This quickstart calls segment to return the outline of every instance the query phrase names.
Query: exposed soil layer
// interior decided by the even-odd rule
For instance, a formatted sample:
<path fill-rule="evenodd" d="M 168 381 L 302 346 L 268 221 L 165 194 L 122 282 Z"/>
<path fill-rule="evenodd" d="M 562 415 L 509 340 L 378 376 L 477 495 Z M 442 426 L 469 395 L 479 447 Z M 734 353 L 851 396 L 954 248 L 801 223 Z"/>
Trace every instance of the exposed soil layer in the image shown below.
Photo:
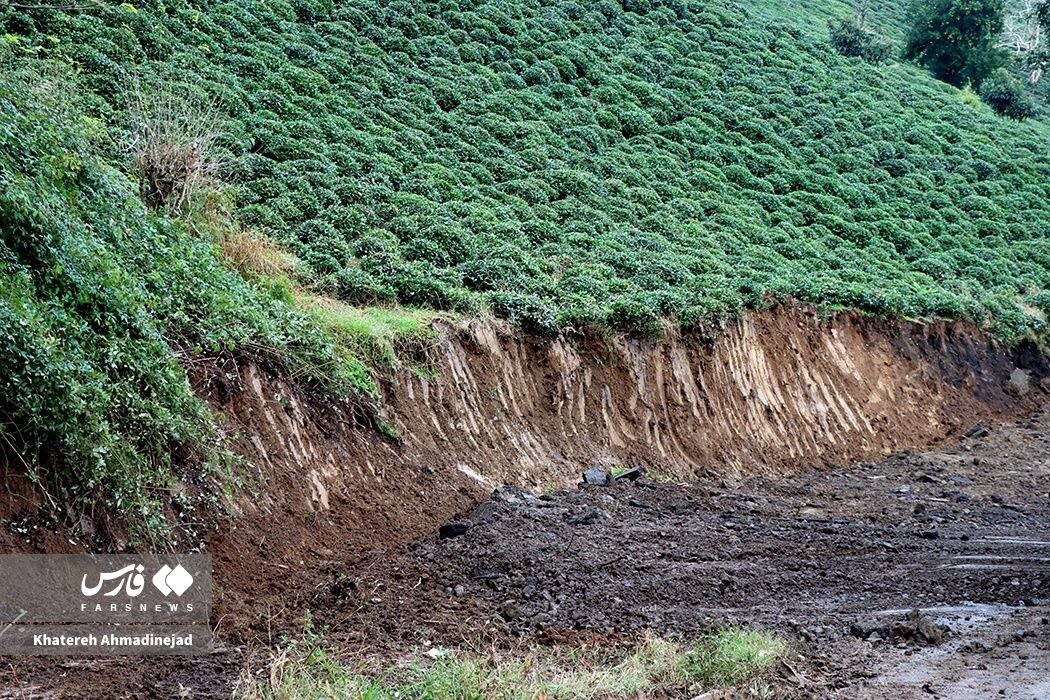
<path fill-rule="evenodd" d="M 362 427 L 347 405 L 310 402 L 293 382 L 251 364 L 222 377 L 200 378 L 197 387 L 222 417 L 259 482 L 235 503 L 236 513 L 208 539 L 224 594 L 218 608 L 237 627 L 269 625 L 286 610 L 295 611 L 315 568 L 331 560 L 409 540 L 485 498 L 497 485 L 510 484 L 538 490 L 573 483 L 583 466 L 642 465 L 685 480 L 700 475 L 778 474 L 881 457 L 897 449 L 929 446 L 961 432 L 978 420 L 1000 420 L 1031 410 L 1034 397 L 1044 396 L 1041 358 L 1007 353 L 966 324 L 917 325 L 841 315 L 826 321 L 800 308 L 780 308 L 752 314 L 719 331 L 715 340 L 675 336 L 658 345 L 627 339 L 538 341 L 485 322 L 442 328 L 431 357 L 433 375 L 401 369 L 383 383 L 385 414 L 402 441 L 383 439 L 373 427 Z M 1009 382 L 1019 365 L 1028 369 L 1019 388 Z"/>
<path fill-rule="evenodd" d="M 962 599 L 1015 603 L 1007 594 L 1046 587 L 1041 561 L 1027 567 L 1028 577 L 988 576 L 991 559 L 959 560 L 961 568 L 935 569 L 950 556 L 1004 556 L 1007 567 L 1032 559 L 1034 545 L 981 540 L 973 527 L 1001 536 L 1046 525 L 1045 473 L 1016 473 L 1043 443 L 1034 437 L 1013 457 L 984 443 L 980 465 L 965 450 L 890 460 L 845 471 L 818 471 L 860 459 L 881 460 L 895 450 L 936 446 L 982 420 L 990 426 L 1032 410 L 1048 389 L 1044 359 L 1032 352 L 1007 353 L 964 324 L 919 325 L 840 316 L 825 321 L 804 310 L 782 308 L 753 314 L 722 330 L 714 340 L 675 336 L 659 346 L 626 339 L 537 342 L 484 322 L 443 330 L 431 356 L 433 375 L 401 369 L 383 383 L 385 415 L 403 439 L 385 439 L 349 404 L 311 401 L 294 380 L 251 363 L 195 376 L 195 389 L 208 400 L 247 462 L 248 488 L 231 502 L 232 513 L 206 533 L 217 582 L 215 618 L 224 647 L 211 658 L 152 663 L 115 675 L 112 661 L 12 665 L 2 676 L 9 687 L 66 688 L 68 683 L 94 677 L 114 694 L 160 695 L 186 681 L 226 692 L 241 662 L 240 646 L 299 631 L 304 610 L 322 611 L 350 649 L 394 655 L 417 643 L 468 637 L 621 640 L 629 643 L 640 628 L 685 635 L 734 618 L 778 626 L 828 616 L 841 625 L 853 613 Z M 473 512 L 475 525 L 465 537 L 419 544 L 410 556 L 388 553 L 452 517 L 469 512 L 501 483 L 539 491 L 574 483 L 584 467 L 639 466 L 669 478 L 701 481 L 688 487 L 652 483 L 571 491 L 536 500 L 511 490 Z M 0 491 L 0 551 L 77 551 L 77 539 L 48 530 L 26 480 L 10 472 L 7 493 Z M 979 491 L 995 481 L 998 501 Z M 933 470 L 914 484 L 904 482 L 919 470 Z M 890 483 L 914 489 L 886 495 Z M 949 483 L 948 476 L 966 477 L 973 485 Z"/>
<path fill-rule="evenodd" d="M 207 399 L 246 465 L 247 487 L 231 501 L 231 516 L 215 522 L 213 512 L 203 513 L 208 548 L 215 556 L 219 615 L 246 634 L 298 609 L 315 570 L 330 561 L 408 541 L 485 498 L 500 483 L 540 490 L 569 485 L 585 466 L 639 465 L 686 480 L 701 475 L 779 474 L 882 457 L 898 449 L 930 446 L 960 433 L 979 419 L 993 422 L 1028 412 L 1047 389 L 1045 363 L 1036 352 L 1007 353 L 966 323 L 921 325 L 841 315 L 825 320 L 802 308 L 783 307 L 751 314 L 719 330 L 713 338 L 671 335 L 663 345 L 624 339 L 534 340 L 488 322 L 441 328 L 430 357 L 431 373 L 401 369 L 382 382 L 384 414 L 402 439 L 383 438 L 351 403 L 314 400 L 290 377 L 255 364 L 192 371 L 196 391 Z M 100 546 L 96 538 L 49 532 L 39 515 L 39 499 L 11 467 L 7 482 L 18 486 L 0 494 L 0 551 L 69 551 Z M 1020 368 L 1027 370 L 1018 386 L 1009 379 Z M 101 545 L 120 549 L 122 541 Z"/>
<path fill-rule="evenodd" d="M 795 652 L 774 680 L 778 694 L 789 697 L 1048 697 L 1050 675 L 1050 411 L 1045 410 L 991 432 L 979 426 L 960 442 L 936 451 L 897 454 L 880 462 L 788 476 L 708 477 L 691 484 L 656 483 L 651 479 L 556 491 L 540 496 L 517 489 L 502 489 L 459 521 L 469 526 L 464 535 L 442 538 L 436 533 L 406 546 L 360 558 L 337 555 L 301 592 L 299 603 L 349 654 L 390 659 L 429 645 L 550 643 L 631 644 L 642 630 L 689 638 L 712 626 L 735 624 L 776 629 L 792 640 Z M 204 659 L 149 661 L 18 661 L 0 666 L 0 696 L 41 697 L 169 696 L 212 697 L 230 693 L 244 650 L 227 647 Z M 255 631 L 263 638 L 301 631 L 301 620 Z"/>

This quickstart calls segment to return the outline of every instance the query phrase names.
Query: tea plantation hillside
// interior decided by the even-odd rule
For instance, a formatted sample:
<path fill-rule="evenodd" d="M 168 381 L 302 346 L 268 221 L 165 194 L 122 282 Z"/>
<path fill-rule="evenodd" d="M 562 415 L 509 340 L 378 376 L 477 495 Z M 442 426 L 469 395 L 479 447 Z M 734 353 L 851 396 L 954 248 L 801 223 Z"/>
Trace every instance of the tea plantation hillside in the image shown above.
<path fill-rule="evenodd" d="M 1008 342 L 1044 337 L 1050 302 L 1050 127 L 1043 121 L 1012 122 L 913 65 L 892 61 L 878 65 L 840 56 L 828 44 L 827 20 L 849 13 L 848 4 L 826 0 L 431 1 L 315 0 L 84 0 L 72 3 L 26 2 L 0 5 L 0 463 L 23 465 L 58 517 L 74 521 L 96 501 L 138 523 L 136 536 L 162 535 L 230 464 L 205 408 L 190 390 L 185 369 L 248 355 L 279 364 L 340 397 L 375 392 L 359 351 L 384 356 L 393 334 L 425 332 L 427 311 L 310 311 L 303 290 L 357 304 L 400 304 L 470 313 L 486 309 L 539 333 L 590 328 L 658 336 L 666 321 L 704 329 L 745 309 L 785 298 L 876 314 L 972 319 Z M 169 137 L 188 124 L 213 123 L 206 162 L 194 145 L 179 152 L 208 184 L 186 209 L 150 196 L 173 188 L 164 178 L 142 179 L 143 113 L 167 108 Z M 900 48 L 905 16 L 897 0 L 873 0 L 868 19 Z M 276 241 L 299 262 L 271 264 L 276 253 L 261 235 Z"/>
<path fill-rule="evenodd" d="M 9 40 L 25 53 L 59 58 L 76 65 L 97 117 L 119 126 L 124 89 L 132 75 L 186 83 L 221 100 L 228 118 L 226 142 L 242 220 L 280 241 L 309 266 L 315 287 L 353 303 L 393 302 L 469 311 L 484 305 L 536 332 L 591 325 L 656 334 L 661 316 L 692 326 L 783 296 L 874 313 L 975 319 L 1010 340 L 1042 328 L 1050 276 L 1050 130 L 1040 121 L 1014 124 L 908 64 L 873 65 L 837 55 L 827 44 L 826 19 L 848 13 L 845 3 L 815 0 L 569 2 L 558 0 L 396 2 L 304 0 L 142 1 L 72 10 L 6 9 L 0 16 Z M 893 38 L 902 35 L 902 3 L 881 0 L 869 12 L 875 27 Z"/>

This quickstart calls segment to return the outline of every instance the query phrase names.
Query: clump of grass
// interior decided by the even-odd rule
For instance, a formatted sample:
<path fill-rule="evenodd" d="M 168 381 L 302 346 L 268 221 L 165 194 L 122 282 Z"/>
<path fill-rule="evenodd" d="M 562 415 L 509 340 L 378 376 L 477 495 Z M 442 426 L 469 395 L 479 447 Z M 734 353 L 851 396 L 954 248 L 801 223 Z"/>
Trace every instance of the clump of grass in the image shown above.
<path fill-rule="evenodd" d="M 251 279 L 266 277 L 274 278 L 294 276 L 298 263 L 297 259 L 284 251 L 269 239 L 247 228 L 236 227 L 223 233 L 218 242 L 224 258 L 245 277 Z"/>
<path fill-rule="evenodd" d="M 245 674 L 236 695 L 243 700 L 281 700 L 304 697 L 319 698 L 345 697 L 382 699 L 415 698 L 434 700 L 497 698 L 505 700 L 627 698 L 650 694 L 669 694 L 748 684 L 770 669 L 787 652 L 786 642 L 766 632 L 734 630 L 717 631 L 690 645 L 648 635 L 632 652 L 618 656 L 607 651 L 566 649 L 532 650 L 517 654 L 489 651 L 484 653 L 441 650 L 416 655 L 405 663 L 380 670 L 335 661 L 331 650 L 316 638 L 290 647 L 277 654 L 262 678 Z"/>
<path fill-rule="evenodd" d="M 679 483 L 680 479 L 671 474 L 648 467 L 643 467 L 643 476 L 650 481 L 656 483 L 666 483 L 666 484 Z M 620 466 L 615 466 L 610 469 L 610 474 L 613 479 L 618 478 L 632 469 L 634 467 Z"/>
<path fill-rule="evenodd" d="M 744 683 L 774 666 L 787 653 L 787 642 L 781 638 L 764 631 L 733 629 L 715 631 L 702 639 L 685 655 L 681 672 L 684 676 L 705 686 L 729 686 Z"/>
<path fill-rule="evenodd" d="M 426 371 L 429 351 L 438 337 L 432 323 L 443 314 L 428 310 L 403 307 L 354 307 L 332 299 L 314 296 L 304 296 L 300 305 L 326 328 L 354 355 L 365 358 L 371 365 L 392 370 L 405 366 Z"/>

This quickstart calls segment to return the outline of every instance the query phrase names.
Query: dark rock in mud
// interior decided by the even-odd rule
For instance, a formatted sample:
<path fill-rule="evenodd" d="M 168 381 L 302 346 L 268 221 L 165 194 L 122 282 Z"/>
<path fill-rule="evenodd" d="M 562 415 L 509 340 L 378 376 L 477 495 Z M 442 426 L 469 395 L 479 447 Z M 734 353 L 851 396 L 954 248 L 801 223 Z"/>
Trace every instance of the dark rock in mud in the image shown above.
<path fill-rule="evenodd" d="M 457 537 L 464 535 L 471 528 L 468 523 L 455 521 L 444 524 L 439 527 L 438 534 L 440 539 L 445 539 Z"/>
<path fill-rule="evenodd" d="M 988 436 L 989 432 L 983 422 L 978 422 L 966 431 L 962 436 L 966 438 L 979 438 Z"/>
<path fill-rule="evenodd" d="M 867 619 L 853 622 L 850 626 L 850 634 L 861 639 L 871 639 L 873 636 L 885 638 L 889 632 L 889 623 L 875 619 Z"/>
<path fill-rule="evenodd" d="M 501 606 L 500 611 L 502 616 L 509 621 L 517 620 L 522 617 L 522 608 L 515 600 L 508 600 Z"/>
<path fill-rule="evenodd" d="M 851 635 L 858 638 L 867 640 L 882 639 L 894 639 L 902 641 L 912 641 L 929 645 L 940 645 L 951 631 L 947 625 L 939 625 L 933 619 L 917 610 L 911 610 L 904 619 L 895 621 L 877 618 L 871 618 L 858 620 L 851 623 L 849 630 Z"/>
<path fill-rule="evenodd" d="M 607 486 L 610 482 L 610 475 L 608 471 L 595 467 L 586 470 L 583 474 L 583 484 L 597 486 Z"/>
<path fill-rule="evenodd" d="M 644 475 L 644 469 L 641 467 L 635 467 L 616 476 L 615 481 L 629 481 L 633 482 Z"/>
<path fill-rule="evenodd" d="M 515 506 L 528 505 L 533 503 L 538 500 L 538 497 L 529 491 L 515 486 L 507 486 L 497 487 L 492 493 L 491 498 L 493 501 L 500 502 Z"/>
<path fill-rule="evenodd" d="M 948 630 L 947 626 L 939 625 L 934 622 L 928 617 L 920 617 L 917 622 L 917 636 L 928 644 L 936 645 L 942 643 Z"/>
<path fill-rule="evenodd" d="M 602 512 L 595 508 L 588 508 L 580 513 L 569 518 L 568 523 L 575 525 L 589 524 L 598 520 L 601 516 Z"/>
<path fill-rule="evenodd" d="M 937 645 L 943 642 L 950 629 L 945 625 L 939 625 L 933 619 L 917 610 L 911 610 L 905 620 L 893 623 L 890 628 L 890 635 L 894 638 L 911 641 L 911 640 L 931 645 Z"/>

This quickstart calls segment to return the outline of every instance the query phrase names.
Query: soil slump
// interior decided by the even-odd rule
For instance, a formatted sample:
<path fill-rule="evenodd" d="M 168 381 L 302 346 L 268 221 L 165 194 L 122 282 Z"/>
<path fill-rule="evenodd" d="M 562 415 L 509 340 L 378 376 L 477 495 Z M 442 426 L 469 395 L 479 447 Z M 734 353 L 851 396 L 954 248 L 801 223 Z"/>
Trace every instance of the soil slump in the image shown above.
<path fill-rule="evenodd" d="M 1031 410 L 1034 397 L 1042 396 L 1040 358 L 1010 356 L 967 324 L 918 325 L 840 315 L 826 320 L 797 307 L 752 313 L 720 330 L 713 339 L 672 335 L 662 345 L 621 338 L 538 341 L 482 321 L 442 329 L 433 358 L 433 375 L 401 370 L 383 383 L 385 414 L 400 440 L 385 440 L 339 405 L 327 406 L 307 399 L 292 381 L 251 364 L 223 377 L 200 378 L 196 386 L 220 413 L 259 482 L 235 501 L 236 514 L 209 539 L 225 594 L 219 606 L 239 626 L 254 626 L 272 618 L 274 610 L 295 609 L 308 581 L 299 574 L 351 551 L 362 553 L 412 539 L 486 498 L 497 485 L 511 484 L 539 491 L 573 483 L 585 466 L 641 465 L 685 480 L 700 475 L 780 474 L 863 459 L 879 459 L 895 450 L 927 446 L 962 432 L 979 420 L 997 420 Z M 1012 392 L 1009 377 L 1023 364 L 1026 387 Z M 269 571 L 286 573 L 276 587 Z"/>
<path fill-rule="evenodd" d="M 995 430 L 976 425 L 969 438 L 936 451 L 899 453 L 879 462 L 788 476 L 708 477 L 691 484 L 659 483 L 650 478 L 536 494 L 506 487 L 456 521 L 463 524 L 403 546 L 358 556 L 334 555 L 301 591 L 294 610 L 252 630 L 257 642 L 301 633 L 304 612 L 329 629 L 328 640 L 353 656 L 396 660 L 415 647 L 486 643 L 512 649 L 521 644 L 631 645 L 645 629 L 672 637 L 691 637 L 710 627 L 731 624 L 777 629 L 792 641 L 794 654 L 772 679 L 777 696 L 827 698 L 1046 697 L 1050 647 L 1050 415 L 1046 410 Z M 119 660 L 9 660 L 0 666 L 0 697 L 228 697 L 244 658 L 245 647 L 234 646 L 222 620 L 223 647 L 201 659 L 160 659 L 131 667 Z"/>

